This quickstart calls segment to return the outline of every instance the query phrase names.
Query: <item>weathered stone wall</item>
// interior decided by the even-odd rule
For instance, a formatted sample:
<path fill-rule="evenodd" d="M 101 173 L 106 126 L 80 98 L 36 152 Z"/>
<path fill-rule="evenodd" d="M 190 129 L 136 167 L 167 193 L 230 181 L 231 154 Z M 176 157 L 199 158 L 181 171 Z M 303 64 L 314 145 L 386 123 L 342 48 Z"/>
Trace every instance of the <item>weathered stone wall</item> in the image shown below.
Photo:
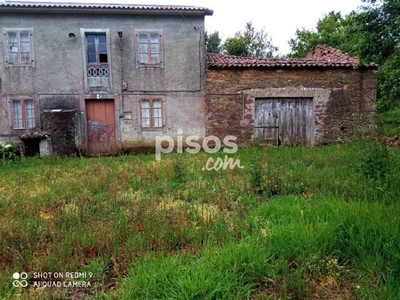
<path fill-rule="evenodd" d="M 313 146 L 332 142 L 339 142 L 351 135 L 356 126 L 364 124 L 374 124 L 374 111 L 376 95 L 376 75 L 373 69 L 363 69 L 329 68 L 323 69 L 319 68 L 255 69 L 250 68 L 242 69 L 230 69 L 209 69 L 206 73 L 206 103 L 207 109 L 206 134 L 221 137 L 232 135 L 237 135 L 239 144 L 245 144 L 253 141 L 254 121 L 254 106 L 256 98 L 305 97 L 313 97 L 314 111 L 314 125 Z"/>
<path fill-rule="evenodd" d="M 59 109 L 76 110 L 78 114 L 74 119 L 76 147 L 84 150 L 86 146 L 86 113 L 85 100 L 96 98 L 97 93 L 101 93 L 104 99 L 114 99 L 115 105 L 117 144 L 124 149 L 153 147 L 155 136 L 167 134 L 175 137 L 178 128 L 183 129 L 185 135 L 198 135 L 204 138 L 205 132 L 204 93 L 205 55 L 204 16 L 199 15 L 187 16 L 166 14 L 142 14 L 132 15 L 123 13 L 119 14 L 93 13 L 22 13 L 1 12 L 0 23 L 4 28 L 33 28 L 33 42 L 35 67 L 5 67 L 5 38 L 0 38 L 0 142 L 15 140 L 21 135 L 31 130 L 13 129 L 11 124 L 12 114 L 10 103 L 12 98 L 30 98 L 34 99 L 38 130 L 52 130 L 53 149 L 60 154 L 71 148 L 73 122 L 57 119 L 62 113 L 44 115 L 44 110 Z M 86 75 L 85 63 L 84 40 L 80 35 L 80 28 L 87 29 L 107 29 L 110 33 L 109 42 L 110 46 L 109 59 L 111 87 L 109 91 L 85 91 L 84 79 Z M 163 64 L 161 68 L 140 68 L 136 61 L 137 43 L 135 36 L 136 30 L 156 30 L 162 33 L 161 43 Z M 164 130 L 141 131 L 139 122 L 140 108 L 137 104 L 139 96 L 157 95 L 164 99 Z M 121 52 L 121 40 L 118 35 L 119 30 L 123 31 Z M 127 82 L 127 90 L 122 90 L 122 82 Z M 68 33 L 74 33 L 76 37 L 71 39 Z M 128 114 L 132 115 L 131 119 L 124 117 Z"/>

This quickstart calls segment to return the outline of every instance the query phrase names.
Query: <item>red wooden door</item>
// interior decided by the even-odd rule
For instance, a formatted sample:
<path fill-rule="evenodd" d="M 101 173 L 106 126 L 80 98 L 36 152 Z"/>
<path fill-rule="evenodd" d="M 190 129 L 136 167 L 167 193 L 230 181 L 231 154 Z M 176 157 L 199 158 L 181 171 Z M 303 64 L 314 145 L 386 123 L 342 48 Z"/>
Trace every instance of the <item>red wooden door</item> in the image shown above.
<path fill-rule="evenodd" d="M 93 155 L 98 154 L 112 154 L 116 152 L 116 133 L 114 100 L 106 99 L 99 100 L 86 100 L 87 124 L 88 153 Z"/>

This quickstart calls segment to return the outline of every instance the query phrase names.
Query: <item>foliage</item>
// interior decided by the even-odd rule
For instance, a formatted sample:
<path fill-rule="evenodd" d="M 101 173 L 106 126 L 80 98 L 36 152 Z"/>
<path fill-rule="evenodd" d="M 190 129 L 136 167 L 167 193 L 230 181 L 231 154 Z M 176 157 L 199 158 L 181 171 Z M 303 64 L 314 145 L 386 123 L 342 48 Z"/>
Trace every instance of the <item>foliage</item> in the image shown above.
<path fill-rule="evenodd" d="M 391 111 L 379 114 L 377 114 L 377 121 L 381 121 L 385 123 L 397 125 L 400 125 L 400 108 L 396 110 L 391 110 Z"/>
<path fill-rule="evenodd" d="M 210 53 L 221 53 L 222 49 L 221 42 L 222 40 L 220 36 L 218 31 L 216 31 L 211 34 L 209 36 L 207 32 L 205 33 L 206 37 L 206 51 Z"/>
<path fill-rule="evenodd" d="M 361 27 L 363 33 L 363 38 L 361 42 L 361 58 L 365 61 L 373 61 L 377 63 L 382 64 L 395 53 L 399 50 L 400 36 L 400 0 L 383 0 L 379 1 L 373 0 L 361 0 L 368 5 L 361 6 L 361 11 L 355 16 Z"/>
<path fill-rule="evenodd" d="M 391 158 L 387 146 L 384 144 L 377 144 L 374 140 L 374 142 L 364 142 L 365 147 L 364 151 L 360 152 L 361 156 L 361 167 L 364 175 L 368 178 L 375 180 L 381 180 L 386 178 L 389 173 L 391 164 Z"/>
<path fill-rule="evenodd" d="M 395 109 L 400 107 L 400 48 L 391 56 L 384 61 L 380 66 L 377 73 L 378 79 L 378 95 L 377 112 L 383 112 Z"/>
<path fill-rule="evenodd" d="M 178 183 L 184 183 L 186 180 L 186 173 L 184 168 L 180 162 L 175 162 L 173 166 L 173 179 Z"/>
<path fill-rule="evenodd" d="M 263 186 L 263 177 L 262 170 L 261 166 L 259 162 L 256 162 L 251 165 L 250 174 L 250 183 L 253 190 L 253 191 L 257 191 L 262 190 Z"/>
<path fill-rule="evenodd" d="M 288 56 L 295 57 L 303 57 L 313 48 L 319 44 L 326 44 L 358 57 L 360 66 L 371 61 L 380 65 L 377 73 L 378 79 L 378 100 L 377 111 L 383 112 L 400 106 L 400 0 L 384 0 L 380 1 L 372 0 L 362 0 L 366 4 L 361 7 L 359 11 L 353 11 L 349 15 L 343 16 L 338 12 L 331 12 L 318 21 L 315 30 L 297 29 L 294 37 L 289 42 L 292 52 Z"/>
<path fill-rule="evenodd" d="M 384 0 L 380 1 L 372 0 L 363 0 L 367 5 L 362 6 L 361 10 L 356 16 L 360 29 L 363 34 L 359 47 L 360 51 L 360 57 L 362 62 L 374 61 L 381 66 L 378 72 L 378 111 L 386 111 L 400 106 L 400 0 Z"/>
<path fill-rule="evenodd" d="M 277 47 L 273 45 L 272 40 L 268 35 L 264 28 L 258 30 L 254 28 L 252 22 L 247 22 L 244 31 L 240 31 L 236 33 L 234 37 L 227 38 L 223 45 L 223 48 L 226 53 L 230 55 L 241 56 L 250 56 L 264 58 L 273 57 L 277 55 L 278 49 Z"/>
<path fill-rule="evenodd" d="M 13 142 L 2 146 L 1 144 L 0 147 L 0 157 L 3 159 L 11 159 L 9 160 L 15 159 L 20 157 L 20 153 L 18 144 L 17 142 Z"/>
<path fill-rule="evenodd" d="M 226 53 L 230 55 L 238 56 L 242 56 L 246 57 L 251 55 L 250 51 L 249 50 L 249 45 L 251 41 L 249 36 L 239 36 L 237 35 L 234 37 L 227 38 L 223 45 L 223 48 Z"/>
<path fill-rule="evenodd" d="M 340 12 L 331 11 L 321 19 L 317 21 L 316 30 L 296 29 L 295 38 L 290 39 L 289 43 L 292 53 L 288 56 L 295 57 L 305 57 L 306 54 L 315 47 L 320 44 L 327 44 L 332 47 L 339 49 L 352 55 L 357 55 L 357 48 L 359 41 L 362 37 L 356 29 L 357 25 L 354 14 L 350 14 L 346 16 L 342 16 Z"/>

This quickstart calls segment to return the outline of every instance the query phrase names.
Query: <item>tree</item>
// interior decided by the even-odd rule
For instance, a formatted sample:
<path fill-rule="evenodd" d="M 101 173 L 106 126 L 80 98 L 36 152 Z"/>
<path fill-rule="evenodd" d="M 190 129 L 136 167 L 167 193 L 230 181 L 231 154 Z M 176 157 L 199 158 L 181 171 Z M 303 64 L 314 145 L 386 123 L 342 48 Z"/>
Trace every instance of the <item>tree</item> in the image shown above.
<path fill-rule="evenodd" d="M 313 48 L 320 44 L 327 44 L 332 47 L 339 49 L 352 55 L 358 54 L 358 46 L 362 37 L 358 29 L 357 21 L 353 13 L 343 17 L 340 12 L 331 11 L 321 19 L 317 21 L 316 30 L 296 29 L 295 38 L 290 39 L 289 44 L 292 51 L 289 55 L 291 57 L 303 57 Z"/>
<path fill-rule="evenodd" d="M 272 40 L 268 35 L 264 28 L 257 30 L 253 27 L 252 22 L 247 22 L 244 31 L 240 31 L 236 33 L 234 37 L 228 38 L 223 45 L 223 48 L 226 53 L 230 55 L 243 56 L 249 56 L 266 58 L 267 57 L 275 57 L 279 49 L 273 45 Z"/>
<path fill-rule="evenodd" d="M 378 111 L 385 111 L 400 106 L 400 0 L 383 0 L 379 1 L 373 0 L 363 0 L 367 5 L 362 6 L 361 11 L 357 14 L 357 18 L 360 28 L 363 33 L 363 38 L 360 43 L 360 57 L 363 62 L 373 61 L 381 65 L 378 70 Z"/>
<path fill-rule="evenodd" d="M 364 59 L 374 61 L 380 64 L 384 62 L 400 49 L 400 0 L 383 0 L 379 1 L 373 0 L 361 0 L 365 3 L 369 4 L 361 7 L 361 12 L 357 14 L 357 19 L 363 32 L 363 40 L 361 44 L 361 54 Z"/>
<path fill-rule="evenodd" d="M 218 31 L 216 31 L 209 35 L 208 36 L 207 32 L 205 33 L 206 39 L 206 50 L 207 52 L 216 53 L 221 53 L 221 39 Z"/>
<path fill-rule="evenodd" d="M 369 62 L 374 62 L 380 65 L 377 73 L 378 81 L 377 107 L 378 111 L 385 111 L 400 106 L 400 0 L 362 0 L 366 4 L 360 8 L 358 12 L 353 11 L 348 16 L 343 16 L 339 13 L 331 12 L 318 21 L 315 30 L 297 29 L 295 36 L 289 42 L 292 51 L 289 57 L 303 57 L 313 48 L 319 44 L 327 44 L 359 58 L 359 64 L 362 65 Z"/>
<path fill-rule="evenodd" d="M 250 38 L 247 36 L 243 36 L 238 34 L 238 33 L 233 37 L 227 38 L 224 44 L 223 43 L 223 48 L 226 53 L 230 55 L 241 56 L 251 56 L 250 50 L 249 49 L 249 45 L 251 42 Z"/>

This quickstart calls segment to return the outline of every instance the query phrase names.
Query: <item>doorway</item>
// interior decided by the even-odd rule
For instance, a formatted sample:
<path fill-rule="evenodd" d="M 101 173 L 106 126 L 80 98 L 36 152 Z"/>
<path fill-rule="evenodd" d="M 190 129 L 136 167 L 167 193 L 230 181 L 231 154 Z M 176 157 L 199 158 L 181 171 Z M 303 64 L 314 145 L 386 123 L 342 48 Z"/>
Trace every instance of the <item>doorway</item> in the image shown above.
<path fill-rule="evenodd" d="M 115 112 L 114 99 L 86 99 L 87 135 L 87 151 L 89 155 L 109 154 L 115 154 L 117 149 L 116 144 L 116 135 Z"/>

